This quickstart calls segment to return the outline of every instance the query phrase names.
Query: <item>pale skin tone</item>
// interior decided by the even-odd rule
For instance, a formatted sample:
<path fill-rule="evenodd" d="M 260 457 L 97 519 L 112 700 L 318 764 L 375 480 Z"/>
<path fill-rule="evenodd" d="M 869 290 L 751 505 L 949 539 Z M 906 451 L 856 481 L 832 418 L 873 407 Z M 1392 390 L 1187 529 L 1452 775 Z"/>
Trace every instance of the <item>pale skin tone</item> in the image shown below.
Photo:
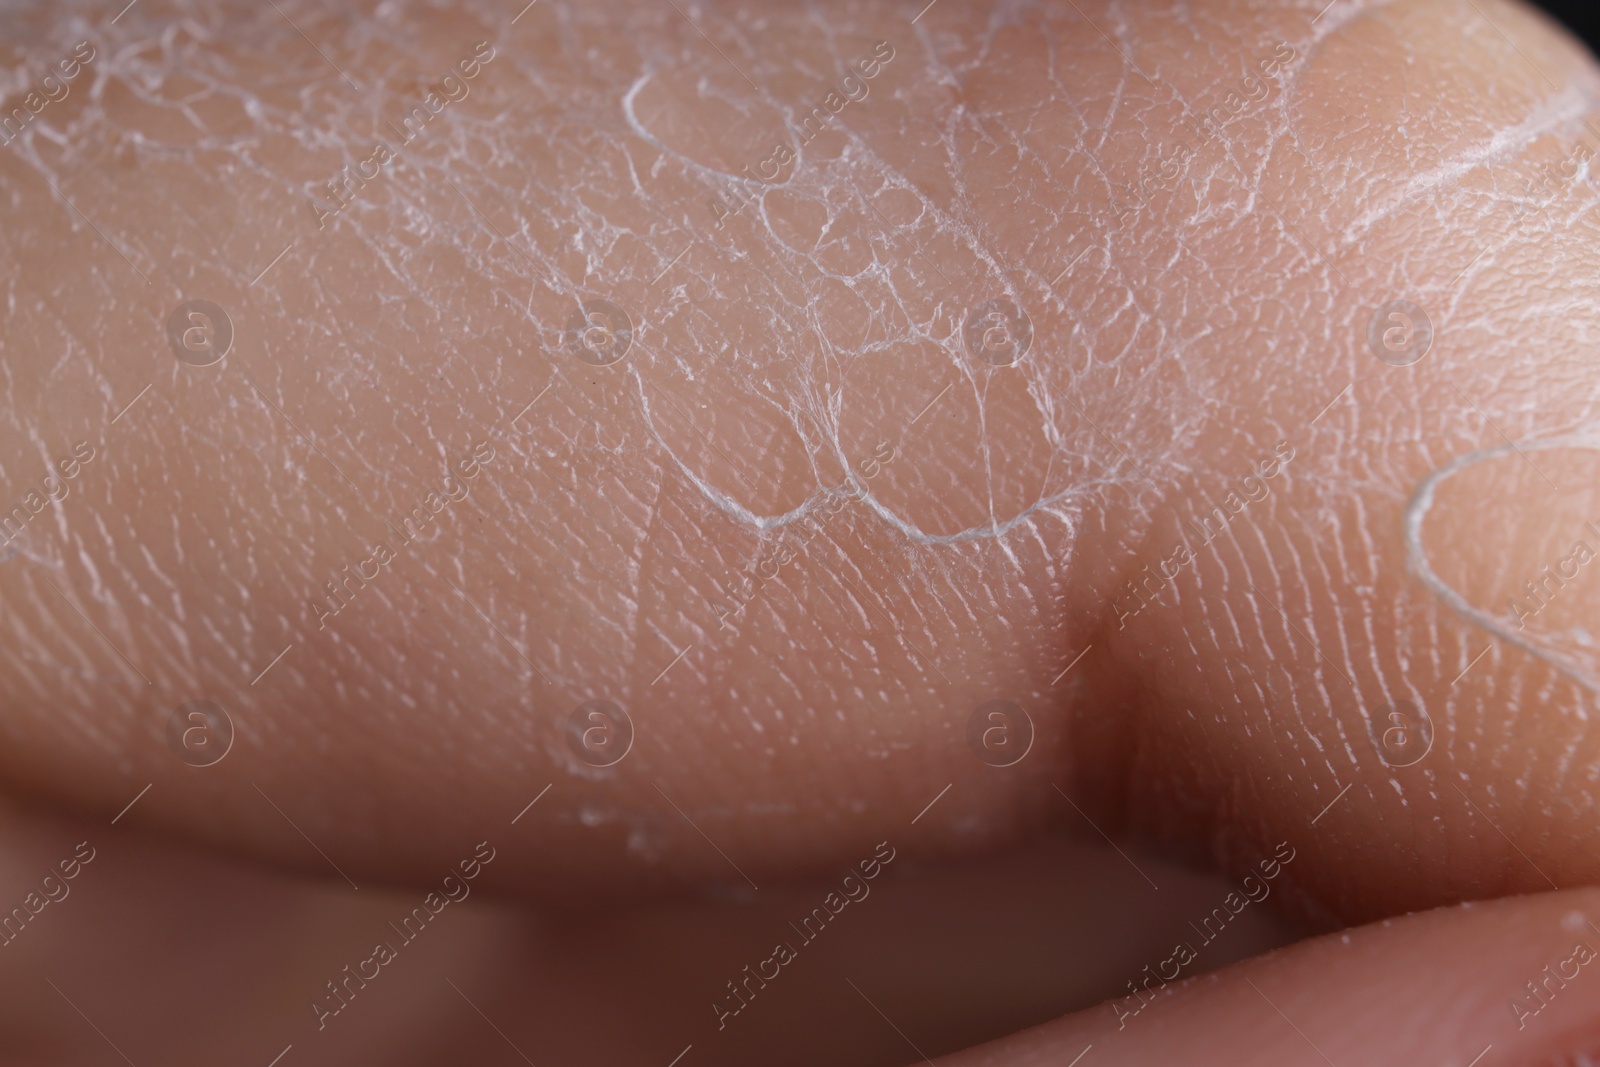
<path fill-rule="evenodd" d="M 1218 869 L 1223 892 L 1287 844 L 1267 908 L 1309 931 L 1514 894 L 1550 893 L 1367 928 L 1163 993 L 1130 1024 L 1109 1004 L 951 1060 L 1002 1064 L 1183 1055 L 1220 1062 L 1455 1062 L 1532 1063 L 1600 1037 L 1591 994 L 1563 994 L 1522 1027 L 1509 998 L 1580 939 L 1571 915 L 1599 918 L 1594 709 L 1600 537 L 1591 341 L 1598 324 L 1590 152 L 1600 150 L 1600 79 L 1579 46 L 1521 7 L 1478 3 L 992 8 L 710 7 L 170 8 L 148 1 L 126 13 L 44 8 L 4 15 L 8 113 L 34 89 L 38 113 L 0 152 L 0 290 L 6 300 L 0 506 L 15 514 L 0 571 L 0 778 L 71 841 L 138 830 L 309 877 L 418 895 L 486 838 L 498 850 L 481 889 L 524 908 L 603 905 L 725 938 L 733 916 L 798 912 L 886 841 L 894 879 L 949 861 L 984 870 L 1043 837 L 1111 838 Z M 204 768 L 177 759 L 168 720 L 194 699 L 224 707 L 236 733 L 225 760 Z M 717 1044 L 718 970 L 662 1056 L 771 1057 L 770 1046 Z M 1382 1023 L 1371 987 L 1412 989 L 1414 1018 L 1474 1003 L 1473 1026 Z M 558 999 L 562 971 L 521 972 L 483 947 L 482 982 Z M 303 1003 L 329 970 L 322 957 L 286 982 L 284 1025 L 318 1033 Z M 974 717 L 991 700 L 1027 711 L 1032 747 L 1006 767 L 1019 719 Z M 658 900 L 710 885 L 723 910 L 689 919 Z M 173 312 L 193 298 L 220 307 L 234 336 L 214 363 L 216 322 Z M 1130 970 L 1120 960 L 1087 1005 L 1172 950 L 1156 945 Z M 727 957 L 750 963 L 771 953 L 759 924 Z M 1249 1051 L 1221 1038 L 1220 1017 L 1263 1033 Z M 1124 867 L 1089 883 L 1160 894 Z M 397 994 L 368 1019 L 427 1017 Z M 934 997 L 894 1021 L 936 1026 Z"/>

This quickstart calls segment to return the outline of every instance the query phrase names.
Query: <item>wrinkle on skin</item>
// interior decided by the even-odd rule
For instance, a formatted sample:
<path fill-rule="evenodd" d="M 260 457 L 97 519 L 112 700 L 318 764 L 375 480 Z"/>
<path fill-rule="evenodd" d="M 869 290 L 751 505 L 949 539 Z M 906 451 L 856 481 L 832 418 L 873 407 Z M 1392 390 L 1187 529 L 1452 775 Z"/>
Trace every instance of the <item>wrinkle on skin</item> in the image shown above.
<path fill-rule="evenodd" d="M 154 777 L 139 818 L 292 863 L 319 863 L 249 787 L 284 796 L 307 835 L 355 871 L 417 876 L 555 782 L 502 876 L 526 893 L 690 883 L 821 870 L 898 830 L 946 785 L 951 794 L 907 835 L 934 855 L 995 848 L 1057 821 L 1086 833 L 1055 787 L 1109 831 L 1196 842 L 1226 866 L 1305 828 L 1345 788 L 1283 894 L 1320 918 L 1418 906 L 1482 891 L 1450 858 L 1500 849 L 1509 886 L 1534 878 L 1449 783 L 1525 784 L 1522 764 L 1584 767 L 1585 735 L 1509 736 L 1503 707 L 1573 710 L 1574 696 L 1510 653 L 1450 686 L 1474 652 L 1448 604 L 1406 578 L 1405 501 L 1440 464 L 1494 441 L 1480 416 L 1518 440 L 1588 432 L 1597 414 L 1577 351 L 1594 323 L 1592 185 L 1576 182 L 1540 225 L 1498 237 L 1533 143 L 1600 97 L 1593 69 L 1517 8 L 1484 6 L 1557 80 L 1547 87 L 1489 33 L 1461 50 L 1433 47 L 1478 15 L 1441 0 L 1330 14 L 1349 36 L 1398 18 L 1433 35 L 1328 60 L 1340 37 L 1301 8 L 1197 8 L 1179 22 L 1129 4 L 936 9 L 913 27 L 898 6 L 769 8 L 642 9 L 618 32 L 620 6 L 540 3 L 519 20 L 489 4 L 286 10 L 144 2 L 116 26 L 42 5 L 5 13 L 35 63 L 67 27 L 104 44 L 92 77 L 0 156 L 8 355 L 0 370 L 16 402 L 0 425 L 6 491 L 67 440 L 89 439 L 106 453 L 0 576 L 6 638 L 27 652 L 0 669 L 10 787 L 112 812 Z M 1218 499 L 1281 440 L 1303 457 L 1122 632 L 1107 605 L 1203 503 Z M 304 604 L 481 440 L 501 458 L 318 637 Z M 306 201 L 482 39 L 497 54 L 323 230 Z M 718 223 L 708 201 L 745 162 L 756 163 L 881 39 L 895 57 L 745 210 Z M 1170 189 L 1131 205 L 1120 192 L 1280 41 L 1296 50 L 1268 94 L 1220 125 Z M 1600 877 L 1588 828 L 1596 791 L 1579 778 L 1561 801 L 1522 784 L 1533 858 L 1562 882 Z M 174 765 L 158 736 L 168 708 L 203 693 L 235 712 L 240 744 L 212 774 Z M 843 484 L 862 491 L 725 630 L 713 605 Z M 1436 350 L 1409 371 L 1375 363 L 1363 331 L 1372 306 L 1403 295 L 1434 312 Z M 179 367 L 164 346 L 164 317 L 195 294 L 230 309 L 236 350 L 212 369 Z M 1027 705 L 1038 733 L 1031 757 L 1005 773 L 976 760 L 963 739 L 972 709 L 997 697 Z M 574 760 L 560 724 L 587 699 L 616 700 L 640 729 L 627 761 L 601 771 Z M 1437 710 L 1432 762 L 1391 774 L 1369 742 L 1376 709 L 1403 696 Z M 1025 307 L 1035 334 L 1026 359 L 994 370 L 963 349 L 965 313 L 1000 296 Z M 623 306 L 635 329 L 623 364 L 596 368 L 574 357 L 563 329 L 580 300 Z M 1400 60 L 1461 94 L 1342 95 Z M 1405 853 L 1374 825 L 1443 826 Z M 880 440 L 905 446 L 876 479 L 857 466 Z"/>
<path fill-rule="evenodd" d="M 1545 662 L 1594 693 L 1600 694 L 1600 675 L 1580 662 L 1521 635 L 1500 616 L 1481 610 L 1441 579 L 1430 565 L 1424 548 L 1422 534 L 1424 522 L 1434 502 L 1435 490 L 1439 483 L 1461 471 L 1475 465 L 1523 453 L 1572 448 L 1600 451 L 1600 440 L 1587 436 L 1567 436 L 1549 440 L 1508 443 L 1459 456 L 1432 473 L 1418 487 L 1404 515 L 1408 565 L 1427 588 L 1459 615 L 1501 641 L 1516 647 Z M 1579 719 L 1587 719 L 1587 708 L 1580 704 L 1569 708 Z"/>
<path fill-rule="evenodd" d="M 558 911 L 492 901 L 493 864 L 481 870 L 468 900 L 452 905 L 411 944 L 395 944 L 402 960 L 321 1029 L 308 1004 L 342 966 L 372 953 L 374 941 L 424 900 L 425 888 L 326 883 L 235 863 L 147 835 L 41 818 L 0 807 L 0 899 L 17 905 L 41 875 L 87 837 L 101 851 L 58 912 L 53 904 L 0 950 L 0 1027 L 11 1059 L 42 1048 L 58 1063 L 99 1062 L 110 1050 L 44 980 L 52 979 L 133 1059 L 180 1067 L 251 1060 L 294 1043 L 288 1058 L 311 1067 L 373 1062 L 410 1067 L 448 1062 L 519 1063 L 506 1038 L 537 1063 L 631 1064 L 692 1044 L 699 1064 L 867 1067 L 898 1061 L 904 1046 L 863 1001 L 843 1008 L 826 1028 L 815 1025 L 818 1004 L 839 1006 L 840 974 L 874 960 L 870 991 L 930 1055 L 966 1047 L 1106 997 L 1226 889 L 1221 879 L 1142 859 L 1163 892 L 1130 895 L 1126 862 L 1107 848 L 1056 840 L 976 865 L 879 871 L 860 917 L 835 923 L 752 1011 L 720 1030 L 709 1007 L 744 964 L 769 956 L 775 939 L 839 885 L 838 876 L 744 892 L 713 888 L 685 899 Z M 1251 908 L 1196 965 L 1221 967 L 1284 942 L 1267 912 Z M 231 982 L 216 981 L 218 961 L 271 960 L 271 966 L 236 966 Z M 897 985 L 919 993 L 891 1008 L 877 991 Z M 491 1027 L 443 981 L 447 976 L 497 1025 Z"/>

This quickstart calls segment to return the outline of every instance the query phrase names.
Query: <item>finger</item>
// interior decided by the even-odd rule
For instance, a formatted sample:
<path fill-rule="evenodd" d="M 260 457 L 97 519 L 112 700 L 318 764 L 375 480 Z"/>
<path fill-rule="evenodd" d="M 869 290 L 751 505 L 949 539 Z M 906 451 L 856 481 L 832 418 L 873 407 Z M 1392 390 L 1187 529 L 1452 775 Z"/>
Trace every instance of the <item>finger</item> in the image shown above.
<path fill-rule="evenodd" d="M 1298 116 L 1248 142 L 1264 154 L 1262 194 L 1270 199 L 1336 150 L 1347 169 L 1318 175 L 1319 209 L 1261 214 L 1262 225 L 1292 225 L 1327 274 L 1278 304 L 1252 304 L 1236 314 L 1272 320 L 1259 342 L 1217 354 L 1206 392 L 1228 417 L 1194 422 L 1210 456 L 1229 456 L 1228 440 L 1249 443 L 1224 463 L 1210 462 L 1160 509 L 1115 586 L 1103 587 L 1115 617 L 1104 642 L 1113 703 L 1138 724 L 1123 741 L 1124 771 L 1143 785 L 1104 808 L 1106 820 L 1175 841 L 1208 840 L 1208 851 L 1246 868 L 1269 840 L 1304 840 L 1301 911 L 1325 921 L 1375 917 L 1453 900 L 1590 883 L 1597 877 L 1594 819 L 1596 661 L 1588 640 L 1600 602 L 1585 563 L 1600 546 L 1593 407 L 1576 371 L 1594 291 L 1593 229 L 1565 224 L 1593 204 L 1593 185 L 1554 180 L 1598 148 L 1594 68 L 1544 23 L 1513 7 L 1415 7 L 1329 13 L 1295 80 Z M 1441 55 L 1401 92 L 1390 77 L 1417 40 L 1440 40 L 1454 28 L 1489 35 Z M 1341 86 L 1362 78 L 1364 133 L 1312 131 Z M 1505 95 L 1457 97 L 1448 87 L 1492 66 Z M 1416 107 L 1436 133 L 1419 136 L 1398 110 Z M 1491 148 L 1497 133 L 1515 126 L 1517 147 Z M 1436 194 L 1444 212 L 1420 219 L 1420 201 Z"/>
<path fill-rule="evenodd" d="M 1202 978 L 1163 983 L 1156 971 L 1179 974 L 1179 965 L 1157 960 L 1135 993 L 1123 999 L 939 1061 L 949 1067 L 1016 1067 L 1071 1062 L 1108 1065 L 1179 1061 L 1188 1064 L 1372 1064 L 1519 1065 L 1587 1062 L 1600 1038 L 1600 1010 L 1590 985 L 1600 953 L 1600 896 L 1590 889 L 1508 899 L 1418 914 L 1301 943 Z"/>
<path fill-rule="evenodd" d="M 0 813 L 0 902 L 17 910 L 0 912 L 0 1046 L 13 1061 L 47 1048 L 54 1062 L 100 1062 L 109 1040 L 135 1063 L 266 1062 L 288 1046 L 296 1063 L 404 1062 L 419 1049 L 448 1048 L 481 1064 L 560 1061 L 608 1064 L 670 1059 L 691 1044 L 697 1064 L 771 1062 L 777 1048 L 792 1062 L 881 1063 L 903 1058 L 903 1043 L 862 996 L 882 1008 L 934 1055 L 989 1040 L 1115 995 L 1124 980 L 1228 890 L 1220 881 L 1144 860 L 1164 893 L 1129 893 L 1135 874 L 1110 850 L 1048 842 L 1003 860 L 936 869 L 899 855 L 875 876 L 777 887 L 741 899 L 724 896 L 566 911 L 514 909 L 492 901 L 499 856 L 473 878 L 416 889 L 350 891 L 348 886 L 270 871 L 93 824 Z M 1283 942 L 1283 933 L 1264 908 L 1234 918 L 1205 955 L 1203 967 L 1217 968 Z M 793 943 L 795 955 L 776 978 L 769 965 L 776 943 Z M 389 945 L 394 955 L 374 965 L 376 945 Z"/>
<path fill-rule="evenodd" d="M 1424 4 L 1380 11 L 1221 10 L 1201 25 L 1140 14 L 1119 43 L 1099 9 L 1042 9 L 994 25 L 978 10 L 836 12 L 851 40 L 800 12 L 764 16 L 785 45 L 733 53 L 665 8 L 624 39 L 611 11 L 366 15 L 406 44 L 378 51 L 357 24 L 326 23 L 321 54 L 278 13 L 220 8 L 160 73 L 173 84 L 191 66 L 272 106 L 235 112 L 221 91 L 212 121 L 232 139 L 313 129 L 338 151 L 291 150 L 271 182 L 230 186 L 199 133 L 72 96 L 36 121 L 61 123 L 74 164 L 108 143 L 136 151 L 159 132 L 173 150 L 131 184 L 84 165 L 64 187 L 39 152 L 6 154 L 8 267 L 19 295 L 7 349 L 73 354 L 20 370 L 7 450 L 56 471 L 38 493 L 15 481 L 17 552 L 2 575 L 14 652 L 3 667 L 6 782 L 110 821 L 169 830 L 345 878 L 431 878 L 475 841 L 511 837 L 507 881 L 532 894 L 715 880 L 748 886 L 851 862 L 887 838 L 935 855 L 997 848 L 1058 819 L 1085 835 L 1135 829 L 1246 867 L 1282 840 L 1306 841 L 1302 908 L 1324 916 L 1379 911 L 1487 890 L 1591 878 L 1582 706 L 1565 667 L 1509 643 L 1456 682 L 1486 631 L 1407 565 L 1405 502 L 1450 459 L 1587 418 L 1586 400 L 1559 377 L 1588 307 L 1586 186 L 1524 196 L 1547 162 L 1575 150 L 1595 81 L 1586 58 L 1518 9 Z M 1439 347 L 1410 369 L 1379 362 L 1365 326 L 1404 281 L 1436 309 Z M 497 56 L 394 133 L 337 120 L 355 59 L 380 102 L 402 111 L 491 37 Z M 1433 751 L 1395 785 L 1370 738 L 1402 693 L 1433 716 Z M 1229 516 L 1158 608 L 1125 599 L 1214 502 Z M 819 101 L 773 189 L 727 183 L 793 124 L 775 98 Z M 112 27 L 87 76 L 127 84 L 123 42 L 160 15 L 142 5 Z M 82 222 L 85 196 L 117 217 L 116 233 L 182 233 L 167 258 Z M 1518 486 L 1492 498 L 1553 531 L 1563 516 Z M 185 303 L 202 289 L 230 308 L 237 348 L 221 358 L 217 315 Z M 1390 120 L 1351 131 L 1342 104 L 1353 84 Z M 850 93 L 833 93 L 813 72 L 859 61 Z M 950 128 L 949 70 L 961 71 L 967 125 Z M 402 166 L 365 154 L 371 137 L 406 140 Z M 1538 573 L 1538 553 L 1511 537 L 1508 573 Z M 1479 259 L 1473 243 L 1531 206 Z"/>

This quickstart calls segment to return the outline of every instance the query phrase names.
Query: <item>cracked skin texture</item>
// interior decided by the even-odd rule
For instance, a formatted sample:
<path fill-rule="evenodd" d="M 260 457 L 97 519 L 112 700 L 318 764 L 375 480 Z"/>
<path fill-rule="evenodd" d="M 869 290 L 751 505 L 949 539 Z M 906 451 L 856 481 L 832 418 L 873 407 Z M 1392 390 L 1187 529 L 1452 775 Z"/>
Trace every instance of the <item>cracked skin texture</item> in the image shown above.
<path fill-rule="evenodd" d="M 146 3 L 114 27 L 84 6 L 15 8 L 0 16 L 19 86 L 86 37 L 99 58 L 0 158 L 0 287 L 6 307 L 0 482 L 9 508 L 79 441 L 96 449 L 64 498 L 32 518 L 0 569 L 0 773 L 10 793 L 107 819 L 149 782 L 136 825 L 334 876 L 306 839 L 355 878 L 427 882 L 473 841 L 515 834 L 496 871 L 503 889 L 552 897 L 789 878 L 848 865 L 883 839 L 924 858 L 979 854 L 1049 830 L 1129 834 L 1240 871 L 1288 839 L 1299 851 L 1278 897 L 1313 922 L 1359 919 L 1471 897 L 1593 882 L 1600 875 L 1589 667 L 1597 575 L 1584 570 L 1514 644 L 1438 592 L 1445 585 L 1492 616 L 1600 518 L 1593 447 L 1594 187 L 1578 178 L 1528 192 L 1586 139 L 1600 83 L 1578 47 L 1521 7 L 1427 2 L 1261 7 L 1213 2 L 1173 13 L 1097 4 L 934 9 L 913 26 L 901 6 L 721 6 L 697 19 L 715 48 L 674 9 L 540 3 L 514 24 L 492 4 L 306 10 L 293 31 L 270 7 Z M 310 202 L 482 40 L 495 58 L 330 219 Z M 192 698 L 225 705 L 238 733 L 227 759 L 200 772 L 174 759 L 165 739 L 171 709 Z M 236 337 L 224 361 L 198 369 L 173 359 L 163 324 L 181 301 L 199 296 L 227 309 Z M 1001 297 L 1027 309 L 1034 337 L 1025 359 L 991 368 L 962 346 L 966 310 Z M 1028 759 L 1003 770 L 979 762 L 965 743 L 972 710 L 997 698 L 1026 707 L 1037 732 Z M 595 698 L 624 706 L 637 734 L 625 760 L 601 770 L 574 759 L 562 723 Z M 1406 368 L 1377 361 L 1365 340 L 1373 308 L 1402 297 L 1425 307 L 1436 332 L 1428 355 Z M 622 361 L 600 368 L 575 358 L 563 327 L 588 299 L 623 307 L 635 333 Z M 1429 712 L 1432 748 L 1405 769 L 1380 759 L 1389 706 L 1402 699 Z M 894 55 L 813 140 L 789 132 L 880 42 Z M 386 529 L 472 455 L 493 455 L 409 545 Z M 787 137 L 796 158 L 736 216 L 712 204 Z M 1461 455 L 1558 437 L 1574 444 L 1493 456 L 1446 481 L 1408 534 L 1418 485 Z M 315 599 L 382 541 L 395 555 L 327 618 Z M 1194 558 L 1134 615 L 1126 583 L 1157 571 L 1186 537 Z M 1232 492 L 1255 495 L 1205 547 L 1184 529 Z M 729 591 L 785 550 L 794 556 L 736 612 Z M 852 469 L 861 499 L 807 526 Z M 1244 481 L 1282 443 L 1294 455 L 1270 480 Z"/>

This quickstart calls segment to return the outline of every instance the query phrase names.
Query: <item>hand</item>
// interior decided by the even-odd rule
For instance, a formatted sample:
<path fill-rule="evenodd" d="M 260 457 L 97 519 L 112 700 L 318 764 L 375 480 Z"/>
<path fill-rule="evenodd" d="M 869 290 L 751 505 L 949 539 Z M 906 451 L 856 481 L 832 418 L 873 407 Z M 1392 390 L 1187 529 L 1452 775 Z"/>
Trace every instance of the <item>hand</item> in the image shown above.
<path fill-rule="evenodd" d="M 873 899 L 922 890 L 940 926 L 1060 880 L 1050 836 L 1141 843 L 1136 881 L 1112 852 L 1100 886 L 1163 933 L 1130 970 L 1108 947 L 1077 978 L 1075 1005 L 1121 994 L 1224 894 L 1279 864 L 1262 904 L 1309 931 L 1521 892 L 1550 894 L 1375 926 L 1178 988 L 1103 1006 L 966 1055 L 980 1062 L 1149 1060 L 1299 1062 L 1522 1062 L 1575 1051 L 1591 1022 L 1582 969 L 1535 1015 L 1513 1009 L 1599 918 L 1587 717 L 1593 698 L 1593 410 L 1583 346 L 1592 313 L 1593 62 L 1541 19 L 1506 4 L 1203 7 L 1189 18 L 1100 6 L 762 9 L 622 6 L 161 8 L 148 1 L 118 17 L 51 6 L 6 15 L 40 89 L 1 155 L 9 419 L 0 425 L 11 518 L 1 578 L 11 650 L 0 666 L 3 781 L 72 841 L 135 829 L 332 881 L 314 922 L 255 943 L 268 1019 L 295 1057 L 429 1059 L 461 1046 L 439 1015 L 447 963 L 400 956 L 428 992 L 361 996 L 328 1021 L 313 1006 L 327 979 L 369 958 L 393 905 L 442 888 L 483 842 L 495 852 L 470 889 L 522 908 L 453 935 L 494 994 L 463 1022 L 491 1056 L 543 1040 L 591 1063 L 644 1056 L 611 1031 L 639 1025 L 659 1060 L 779 1062 L 816 1020 L 856 1012 L 823 1059 L 886 1063 L 951 1050 L 1062 1011 L 1058 989 L 956 996 L 970 943 L 911 967 L 892 1003 L 841 983 L 761 999 L 730 1024 L 712 1002 L 730 992 L 655 944 L 630 958 L 654 978 L 597 1010 L 620 977 L 594 959 L 610 930 L 697 932 L 720 977 L 774 958 L 773 931 L 884 846 L 895 851 Z M 1148 852 L 1215 866 L 1219 879 L 1166 906 Z M 571 949 L 505 947 L 509 933 L 596 906 Z M 191 858 L 233 894 L 314 892 Z M 764 1012 L 793 1012 L 789 1024 L 722 1041 Z M 706 1007 L 653 1014 L 665 988 Z M 713 884 L 717 906 L 659 902 Z M 519 1024 L 530 984 L 553 1014 Z M 144 1058 L 173 1058 L 154 1027 Z"/>

